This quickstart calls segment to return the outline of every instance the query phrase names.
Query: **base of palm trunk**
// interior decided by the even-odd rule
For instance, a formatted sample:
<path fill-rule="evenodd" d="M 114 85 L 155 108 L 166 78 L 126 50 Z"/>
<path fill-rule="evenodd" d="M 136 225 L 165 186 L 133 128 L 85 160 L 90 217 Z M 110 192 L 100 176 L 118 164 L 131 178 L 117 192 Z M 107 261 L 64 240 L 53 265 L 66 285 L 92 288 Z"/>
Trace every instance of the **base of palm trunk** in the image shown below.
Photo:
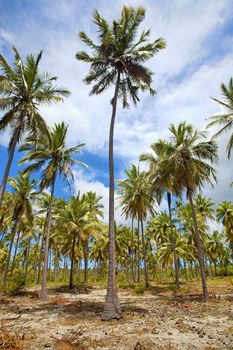
<path fill-rule="evenodd" d="M 117 292 L 113 293 L 113 295 L 108 292 L 107 291 L 106 299 L 103 312 L 101 316 L 102 320 L 105 321 L 113 319 L 117 319 L 118 320 L 121 318 L 122 314 L 119 301 L 117 296 Z"/>
<path fill-rule="evenodd" d="M 47 300 L 47 291 L 42 291 L 41 289 L 40 296 L 40 300 L 44 301 Z"/>

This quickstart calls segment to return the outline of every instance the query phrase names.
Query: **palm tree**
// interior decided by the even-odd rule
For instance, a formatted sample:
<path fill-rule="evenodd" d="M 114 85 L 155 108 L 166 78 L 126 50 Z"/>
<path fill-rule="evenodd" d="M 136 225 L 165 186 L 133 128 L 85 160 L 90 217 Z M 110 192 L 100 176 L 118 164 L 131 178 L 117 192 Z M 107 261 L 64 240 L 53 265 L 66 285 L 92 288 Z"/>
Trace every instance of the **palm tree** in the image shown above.
<path fill-rule="evenodd" d="M 216 211 L 217 217 L 217 221 L 221 222 L 225 228 L 226 235 L 228 239 L 231 243 L 233 246 L 233 203 L 228 201 L 224 201 L 220 203 L 219 204 Z"/>
<path fill-rule="evenodd" d="M 199 188 L 203 187 L 204 183 L 207 182 L 213 186 L 212 177 L 216 182 L 216 174 L 215 170 L 210 163 L 216 162 L 217 156 L 217 145 L 213 140 L 209 141 L 206 140 L 206 133 L 193 128 L 193 125 L 184 123 L 179 124 L 177 128 L 172 124 L 170 125 L 169 130 L 171 134 L 170 141 L 173 147 L 173 151 L 168 160 L 169 167 L 172 167 L 175 180 L 180 187 L 186 188 L 188 198 L 190 203 L 194 227 L 195 237 L 198 253 L 198 260 L 201 274 L 204 300 L 208 300 L 208 291 L 206 281 L 203 249 L 200 237 L 193 199 L 193 193 Z"/>
<path fill-rule="evenodd" d="M 162 195 L 165 191 L 167 195 L 168 211 L 169 211 L 170 227 L 170 239 L 174 257 L 175 275 L 175 282 L 178 288 L 180 284 L 179 279 L 179 274 L 178 261 L 175 246 L 175 242 L 173 230 L 171 203 L 172 193 L 179 197 L 181 194 L 181 188 L 176 183 L 173 174 L 173 168 L 167 167 L 167 159 L 170 155 L 173 150 L 172 144 L 162 140 L 160 140 L 151 145 L 152 153 L 148 153 L 140 155 L 140 161 L 146 161 L 149 165 L 149 169 L 148 174 L 149 178 L 152 183 L 152 191 L 156 193 L 160 203 Z"/>
<path fill-rule="evenodd" d="M 114 208 L 114 172 L 113 149 L 113 142 L 114 128 L 118 98 L 122 99 L 124 109 L 129 106 L 128 99 L 128 95 L 136 105 L 139 100 L 138 92 L 147 90 L 153 95 L 156 91 L 151 87 L 152 79 L 152 72 L 142 64 L 155 55 L 160 50 L 165 48 L 165 41 L 160 38 L 151 43 L 147 41 L 149 37 L 150 31 L 143 31 L 137 40 L 136 35 L 138 27 L 145 17 L 145 12 L 144 8 L 140 7 L 136 9 L 124 6 L 120 18 L 113 21 L 111 26 L 97 11 L 94 12 L 93 19 L 98 31 L 98 37 L 99 41 L 96 45 L 84 32 L 79 33 L 81 39 L 92 51 L 91 55 L 85 52 L 80 52 L 75 55 L 77 59 L 90 64 L 90 72 L 84 80 L 87 84 L 95 83 L 90 94 L 100 94 L 106 90 L 109 86 L 114 86 L 115 90 L 112 101 L 112 112 L 109 135 L 109 239 L 109 254 L 108 287 L 102 319 L 119 319 L 121 312 L 116 290 L 115 275 Z"/>
<path fill-rule="evenodd" d="M 27 162 L 31 163 L 22 171 L 25 173 L 30 173 L 42 169 L 42 178 L 40 182 L 40 188 L 42 190 L 51 186 L 51 192 L 47 222 L 47 229 L 45 241 L 45 246 L 44 265 L 42 279 L 41 296 L 42 300 L 47 298 L 46 283 L 48 260 L 49 239 L 52 213 L 52 206 L 54 194 L 55 182 L 57 177 L 61 177 L 70 184 L 69 179 L 74 180 L 71 167 L 77 163 L 84 165 L 84 163 L 72 158 L 73 155 L 80 152 L 80 148 L 85 144 L 83 144 L 70 148 L 66 148 L 67 132 L 68 127 L 62 122 L 61 124 L 57 124 L 47 133 L 39 135 L 38 144 L 34 143 L 31 137 L 27 138 L 26 142 L 20 149 L 27 152 L 27 156 L 20 161 L 19 164 Z"/>
<path fill-rule="evenodd" d="M 83 195 L 83 199 L 86 204 L 87 208 L 87 214 L 90 225 L 86 225 L 84 228 L 85 236 L 85 240 L 82 241 L 84 257 L 84 285 L 85 287 L 88 283 L 88 267 L 89 247 L 89 243 L 90 237 L 91 237 L 95 236 L 95 232 L 99 230 L 99 224 L 98 220 L 104 217 L 103 210 L 104 206 L 99 202 L 101 201 L 103 197 L 101 196 L 97 196 L 95 192 L 89 191 Z"/>
<path fill-rule="evenodd" d="M 34 200 L 37 193 L 34 189 L 35 185 L 35 181 L 30 181 L 30 175 L 26 174 L 19 173 L 19 176 L 9 179 L 9 183 L 13 191 L 11 197 L 9 204 L 13 209 L 12 219 L 13 225 L 12 227 L 11 238 L 8 255 L 7 263 L 5 267 L 2 283 L 3 285 L 5 284 L 9 268 L 12 249 L 15 237 L 20 220 L 26 216 L 28 223 L 32 224 L 33 220 L 33 214 L 32 205 Z"/>
<path fill-rule="evenodd" d="M 140 172 L 139 167 L 132 165 L 130 170 L 125 172 L 129 177 L 124 180 L 118 182 L 119 187 L 123 190 L 119 190 L 120 196 L 120 202 L 122 206 L 122 212 L 126 214 L 126 218 L 130 214 L 132 218 L 137 217 L 138 221 L 138 235 L 139 233 L 139 224 L 141 224 L 142 246 L 144 265 L 146 287 L 149 287 L 149 278 L 147 269 L 146 254 L 146 247 L 144 233 L 143 220 L 145 220 L 148 212 L 154 213 L 153 205 L 154 203 L 154 198 L 152 194 L 151 188 L 151 184 L 146 176 L 145 172 Z M 138 237 L 138 254 L 139 252 L 139 235 Z M 140 263 L 138 267 L 140 269 Z"/>
<path fill-rule="evenodd" d="M 221 88 L 223 96 L 223 100 L 222 101 L 214 98 L 212 99 L 214 100 L 226 108 L 227 113 L 225 114 L 221 114 L 215 115 L 209 118 L 211 120 L 209 124 L 208 123 L 207 128 L 217 125 L 221 127 L 219 131 L 215 133 L 213 137 L 217 137 L 225 132 L 232 130 L 233 126 L 233 80 L 231 77 L 228 87 L 224 84 L 222 82 L 221 87 Z M 233 134 L 232 132 L 229 141 L 227 145 L 227 152 L 228 158 L 230 158 L 232 149 L 233 147 Z"/>
<path fill-rule="evenodd" d="M 44 74 L 40 74 L 38 68 L 42 55 L 42 51 L 35 57 L 32 55 L 27 55 L 24 63 L 16 48 L 13 46 L 14 62 L 12 68 L 0 53 L 0 67 L 1 71 L 0 78 L 0 110 L 5 112 L 0 121 L 0 131 L 6 130 L 9 126 L 11 130 L 11 136 L 9 144 L 9 155 L 0 190 L 0 208 L 2 203 L 3 198 L 8 177 L 15 150 L 17 144 L 25 133 L 30 132 L 36 141 L 39 129 L 47 133 L 47 128 L 46 123 L 38 110 L 38 106 L 42 104 L 62 101 L 62 97 L 66 96 L 70 93 L 67 89 L 55 87 L 54 83 L 58 77 L 50 77 L 48 73 Z"/>

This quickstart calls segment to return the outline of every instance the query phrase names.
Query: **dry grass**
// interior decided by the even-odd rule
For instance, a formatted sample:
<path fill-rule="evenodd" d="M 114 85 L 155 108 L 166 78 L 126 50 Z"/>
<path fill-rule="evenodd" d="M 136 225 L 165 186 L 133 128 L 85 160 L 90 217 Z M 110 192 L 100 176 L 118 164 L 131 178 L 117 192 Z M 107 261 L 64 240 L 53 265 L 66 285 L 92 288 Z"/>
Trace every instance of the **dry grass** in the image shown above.
<path fill-rule="evenodd" d="M 3 350 L 23 350 L 24 348 L 24 341 L 17 336 L 9 333 L 5 328 L 1 327 L 0 330 L 0 349 Z"/>

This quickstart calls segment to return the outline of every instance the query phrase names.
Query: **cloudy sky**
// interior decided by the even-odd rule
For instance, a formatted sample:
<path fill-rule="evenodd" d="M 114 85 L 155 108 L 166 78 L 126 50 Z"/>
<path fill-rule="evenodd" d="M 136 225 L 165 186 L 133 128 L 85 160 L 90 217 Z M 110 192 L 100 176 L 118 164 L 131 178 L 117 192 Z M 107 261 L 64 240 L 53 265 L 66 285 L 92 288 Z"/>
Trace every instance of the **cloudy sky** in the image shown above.
<path fill-rule="evenodd" d="M 84 31 L 92 37 L 96 37 L 95 26 L 90 19 L 95 8 L 105 17 L 110 20 L 119 16 L 123 4 L 135 6 L 142 5 L 146 10 L 146 18 L 140 29 L 151 28 L 151 40 L 162 37 L 167 41 L 167 48 L 162 51 L 149 62 L 150 68 L 155 72 L 154 85 L 158 93 L 154 98 L 143 94 L 139 106 L 124 110 L 118 107 L 115 133 L 115 147 L 116 179 L 124 177 L 124 169 L 137 162 L 139 154 L 149 150 L 150 144 L 159 138 L 166 138 L 168 134 L 168 125 L 172 122 L 176 124 L 185 120 L 192 123 L 199 128 L 205 128 L 208 116 L 221 112 L 221 107 L 209 97 L 221 98 L 220 82 L 228 83 L 233 74 L 233 0 L 156 0 L 126 1 L 116 0 L 111 2 L 104 0 L 56 0 L 52 1 L 44 0 L 0 0 L 0 51 L 8 61 L 12 61 L 11 45 L 15 45 L 23 57 L 30 53 L 36 54 L 43 49 L 43 58 L 41 62 L 41 69 L 59 77 L 59 84 L 70 89 L 72 95 L 61 104 L 40 108 L 49 125 L 63 120 L 69 124 L 69 145 L 85 142 L 86 145 L 80 158 L 90 165 L 89 171 L 78 167 L 75 171 L 75 182 L 72 192 L 93 190 L 102 195 L 107 213 L 108 193 L 108 165 L 107 161 L 108 133 L 111 112 L 110 99 L 113 93 L 111 89 L 101 96 L 89 96 L 89 86 L 85 86 L 82 81 L 88 70 L 88 66 L 75 60 L 75 53 L 85 48 L 78 38 L 79 31 Z M 229 189 L 229 183 L 233 180 L 232 171 L 232 161 L 226 160 L 225 149 L 228 134 L 219 140 L 219 162 L 217 167 L 219 183 L 214 189 L 205 188 L 204 193 L 218 202 L 222 200 L 232 200 L 233 189 Z M 7 159 L 8 134 L 0 134 L 0 148 L 1 176 Z M 64 183 L 59 181 L 55 192 L 59 196 L 69 196 L 68 189 Z M 16 154 L 10 175 L 17 175 L 17 165 L 20 155 Z M 118 211 L 117 216 L 118 221 L 122 220 Z"/>

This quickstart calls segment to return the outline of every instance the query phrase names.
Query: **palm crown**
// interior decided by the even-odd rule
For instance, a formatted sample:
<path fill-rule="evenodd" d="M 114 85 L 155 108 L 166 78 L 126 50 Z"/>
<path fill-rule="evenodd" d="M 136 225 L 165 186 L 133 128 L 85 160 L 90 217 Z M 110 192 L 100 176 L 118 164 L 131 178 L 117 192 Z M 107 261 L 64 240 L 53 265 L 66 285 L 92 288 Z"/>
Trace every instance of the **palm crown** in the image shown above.
<path fill-rule="evenodd" d="M 19 53 L 15 47 L 13 47 L 14 57 L 13 67 L 10 66 L 0 53 L 0 109 L 6 112 L 0 121 L 0 130 L 3 130 L 10 125 L 13 134 L 14 135 L 15 130 L 20 127 L 17 139 L 17 142 L 25 131 L 33 132 L 34 136 L 38 134 L 38 130 L 42 129 L 46 131 L 46 124 L 39 112 L 38 107 L 41 103 L 49 103 L 62 101 L 62 97 L 68 95 L 69 91 L 63 88 L 59 88 L 53 85 L 57 78 L 58 77 L 51 77 L 48 73 L 40 74 L 38 68 L 42 55 L 42 51 L 35 57 L 32 55 L 27 55 L 24 63 Z M 10 144 L 13 142 L 13 135 Z"/>
<path fill-rule="evenodd" d="M 138 93 L 138 89 L 149 90 L 152 95 L 156 91 L 151 87 L 152 79 L 152 72 L 142 64 L 146 61 L 161 49 L 165 48 L 165 41 L 160 38 L 149 44 L 147 40 L 150 34 L 149 30 L 142 32 L 138 40 L 134 40 L 138 28 L 145 16 L 145 11 L 141 6 L 136 10 L 130 7 L 123 6 L 121 18 L 109 25 L 107 21 L 99 15 L 97 10 L 94 12 L 93 21 L 98 27 L 99 43 L 95 43 L 83 32 L 80 33 L 80 37 L 83 42 L 93 50 L 92 55 L 83 51 L 76 54 L 76 58 L 80 60 L 91 64 L 89 73 L 84 80 L 87 84 L 96 83 L 89 94 L 99 94 L 106 90 L 111 85 L 116 82 L 120 75 L 119 84 L 118 97 L 122 98 L 124 108 L 128 106 L 128 93 L 135 105 L 139 100 Z"/>
<path fill-rule="evenodd" d="M 67 126 L 62 122 L 61 124 L 57 124 L 50 130 L 49 134 L 40 134 L 39 140 L 37 145 L 34 145 L 31 138 L 27 139 L 25 144 L 21 148 L 22 151 L 27 151 L 27 156 L 20 161 L 20 165 L 26 161 L 33 162 L 25 168 L 23 172 L 31 172 L 39 170 L 43 167 L 43 173 L 40 185 L 42 189 L 47 187 L 55 180 L 56 176 L 63 176 L 65 180 L 69 181 L 70 177 L 73 181 L 73 174 L 71 168 L 76 162 L 85 166 L 86 166 L 83 162 L 73 159 L 72 155 L 80 152 L 80 148 L 85 144 L 81 144 L 71 148 L 67 148 L 66 145 Z"/>
<path fill-rule="evenodd" d="M 214 138 L 225 132 L 232 130 L 233 124 L 233 80 L 231 77 L 228 87 L 224 84 L 222 82 L 221 87 L 221 88 L 223 96 L 223 100 L 222 101 L 214 98 L 212 99 L 214 100 L 220 104 L 225 107 L 228 113 L 215 115 L 209 118 L 211 120 L 207 127 L 218 125 L 221 127 L 219 131 L 214 134 Z M 230 137 L 229 141 L 227 145 L 227 153 L 229 159 L 230 157 L 233 146 L 233 132 Z"/>

